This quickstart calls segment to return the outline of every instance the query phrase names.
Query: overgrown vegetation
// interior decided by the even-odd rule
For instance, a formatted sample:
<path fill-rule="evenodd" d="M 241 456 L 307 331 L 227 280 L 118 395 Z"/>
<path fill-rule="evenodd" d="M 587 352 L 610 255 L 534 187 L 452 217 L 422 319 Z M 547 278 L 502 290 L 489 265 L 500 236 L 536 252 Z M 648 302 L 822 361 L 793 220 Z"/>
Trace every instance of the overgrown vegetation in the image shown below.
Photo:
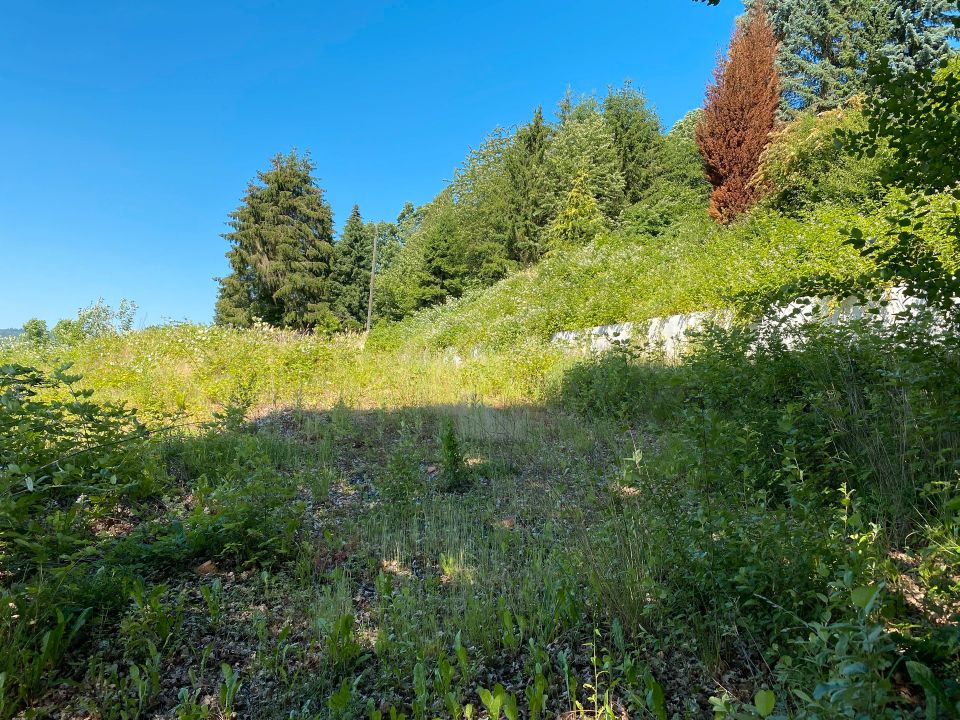
<path fill-rule="evenodd" d="M 189 718 L 610 718 L 956 718 L 960 713 L 960 374 L 957 304 L 957 63 L 935 68 L 876 70 L 867 96 L 822 95 L 834 110 L 802 113 L 771 136 L 749 181 L 752 206 L 726 227 L 712 222 L 692 114 L 667 133 L 632 86 L 610 90 L 604 100 L 565 98 L 553 125 L 538 111 L 526 127 L 496 134 L 469 157 L 451 187 L 425 208 L 407 207 L 395 226 L 365 225 L 357 208 L 338 242 L 308 159 L 280 155 L 234 216 L 233 276 L 223 281 L 218 326 L 169 325 L 133 331 L 133 305 L 115 311 L 100 302 L 53 328 L 32 320 L 0 356 L 0 717 Z M 549 344 L 556 330 L 712 308 L 735 310 L 733 327 L 707 327 L 678 359 L 634 346 L 592 356 Z M 880 315 L 839 323 L 748 322 L 803 293 L 875 294 L 895 281 L 923 301 L 892 323 Z M 372 334 L 325 337 L 322 331 L 361 326 L 373 234 L 384 241 L 379 327 Z M 818 68 L 817 93 L 836 73 Z"/>
<path fill-rule="evenodd" d="M 169 340 L 198 332 L 189 326 L 139 333 L 73 350 L 91 374 L 81 384 L 118 395 L 171 383 L 229 387 L 219 408 L 189 404 L 191 412 L 217 416 L 198 428 L 170 428 L 171 419 L 140 426 L 127 412 L 82 396 L 74 377 L 6 368 L 3 446 L 7 504 L 4 545 L 7 669 L 7 713 L 21 706 L 134 717 L 159 710 L 185 718 L 234 710 L 242 716 L 444 716 L 500 712 L 535 717 L 567 712 L 695 717 L 712 712 L 732 716 L 840 717 L 851 711 L 878 716 L 949 716 L 958 699 L 958 517 L 955 338 L 933 334 L 920 318 L 900 328 L 810 327 L 799 334 L 710 331 L 683 362 L 672 366 L 628 350 L 580 360 L 531 350 L 527 364 L 507 370 L 512 354 L 471 358 L 402 356 L 344 348 L 305 387 L 349 362 L 334 391 L 270 399 L 271 381 L 237 382 L 238 375 L 258 365 L 257 348 L 281 359 L 269 375 L 316 342 L 306 338 L 221 330 L 206 340 L 206 352 L 247 359 L 200 379 L 205 356 L 192 368 Z M 52 437 L 81 413 L 89 428 L 79 451 L 25 448 L 22 438 Z M 151 353 L 155 372 L 118 386 L 104 354 L 116 358 Z"/>

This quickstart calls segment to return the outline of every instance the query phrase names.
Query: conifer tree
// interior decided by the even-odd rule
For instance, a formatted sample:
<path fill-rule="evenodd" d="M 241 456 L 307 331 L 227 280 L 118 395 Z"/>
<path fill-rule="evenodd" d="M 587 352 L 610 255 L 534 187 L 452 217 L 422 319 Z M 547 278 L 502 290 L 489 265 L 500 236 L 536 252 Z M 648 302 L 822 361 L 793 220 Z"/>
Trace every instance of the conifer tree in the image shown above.
<path fill-rule="evenodd" d="M 663 143 L 662 129 L 658 118 L 647 104 L 644 96 L 627 82 L 622 88 L 615 90 L 611 86 L 603 103 L 603 117 L 612 135 L 614 147 L 619 158 L 621 172 L 624 179 L 624 190 L 626 202 L 630 204 L 638 202 L 650 185 L 657 170 L 657 163 Z"/>
<path fill-rule="evenodd" d="M 720 58 L 715 74 L 715 82 L 708 87 L 704 110 L 696 131 L 696 139 L 704 158 L 708 179 L 713 187 L 710 203 L 710 213 L 718 222 L 727 223 L 746 210 L 754 202 L 755 190 L 749 183 L 757 169 L 760 156 L 775 125 L 780 89 L 775 63 L 777 48 L 773 30 L 763 6 L 758 3 L 734 32 L 727 59 Z"/>
<path fill-rule="evenodd" d="M 779 45 L 777 61 L 781 79 L 782 96 L 781 116 L 790 117 L 807 108 L 819 111 L 836 107 L 855 94 L 863 92 L 867 86 L 867 70 L 870 60 L 879 57 L 890 35 L 890 8 L 897 0 L 764 0 Z"/>
<path fill-rule="evenodd" d="M 951 53 L 950 38 L 958 38 L 957 14 L 958 0 L 899 0 L 895 2 L 891 1 L 891 34 L 885 49 L 884 54 L 895 76 L 914 73 L 936 67 Z"/>
<path fill-rule="evenodd" d="M 329 275 L 333 249 L 332 212 L 313 176 L 314 166 L 308 155 L 299 156 L 292 150 L 288 155 L 277 154 L 271 161 L 271 169 L 258 173 L 257 180 L 250 182 L 242 204 L 230 216 L 231 231 L 222 236 L 232 244 L 227 254 L 232 273 L 221 279 L 214 322 L 248 328 L 256 319 L 274 325 L 302 330 L 317 329 L 328 331 L 335 329 L 337 322 L 330 309 Z"/>
<path fill-rule="evenodd" d="M 457 212 L 448 187 L 432 203 L 433 212 L 425 218 L 420 244 L 422 268 L 418 273 L 417 307 L 428 305 L 449 297 L 460 297 L 465 289 L 465 284 L 471 269 L 466 262 L 466 254 L 460 226 L 457 221 Z"/>
<path fill-rule="evenodd" d="M 598 204 L 589 187 L 589 178 L 585 172 L 581 172 L 577 176 L 560 209 L 549 228 L 551 248 L 559 248 L 585 244 L 593 239 L 606 228 L 606 222 Z"/>
<path fill-rule="evenodd" d="M 334 312 L 344 328 L 357 329 L 365 322 L 370 279 L 372 244 L 372 236 L 368 227 L 364 225 L 358 206 L 354 205 L 349 218 L 344 227 L 343 233 L 335 245 L 333 264 L 330 281 Z"/>
<path fill-rule="evenodd" d="M 536 261 L 543 252 L 543 232 L 550 219 L 549 184 L 546 169 L 546 154 L 549 138 L 549 129 L 544 121 L 542 108 L 538 107 L 531 122 L 518 130 L 513 143 L 505 155 L 506 168 L 510 182 L 509 204 L 510 224 L 508 239 L 508 251 L 511 258 L 524 264 Z"/>
<path fill-rule="evenodd" d="M 603 118 L 596 109 L 596 103 L 589 98 L 573 108 L 567 118 L 558 128 L 547 152 L 547 164 L 555 213 L 562 207 L 575 181 L 581 174 L 586 176 L 586 184 L 604 216 L 612 221 L 618 217 L 625 203 L 624 178 L 621 168 L 621 160 L 614 145 L 613 136 Z"/>

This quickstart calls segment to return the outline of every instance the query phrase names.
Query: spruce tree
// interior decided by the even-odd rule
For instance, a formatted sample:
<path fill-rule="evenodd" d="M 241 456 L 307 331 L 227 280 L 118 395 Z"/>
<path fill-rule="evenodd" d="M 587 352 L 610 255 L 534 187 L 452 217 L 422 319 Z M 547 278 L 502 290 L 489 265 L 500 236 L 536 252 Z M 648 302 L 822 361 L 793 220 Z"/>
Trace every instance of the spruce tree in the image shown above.
<path fill-rule="evenodd" d="M 626 202 L 632 204 L 638 202 L 649 187 L 658 170 L 657 165 L 663 143 L 662 130 L 659 119 L 646 102 L 644 96 L 627 82 L 622 88 L 615 90 L 611 86 L 603 103 L 603 117 L 613 138 L 613 143 L 620 162 L 620 169 L 623 176 Z"/>
<path fill-rule="evenodd" d="M 331 274 L 331 291 L 333 295 L 333 308 L 343 328 L 357 329 L 365 322 L 370 279 L 372 244 L 372 236 L 368 227 L 364 225 L 358 206 L 354 205 L 349 218 L 339 239 L 335 244 L 333 267 Z"/>
<path fill-rule="evenodd" d="M 505 163 L 510 183 L 509 198 L 510 227 L 508 237 L 508 250 L 510 258 L 527 265 L 537 260 L 543 252 L 543 232 L 550 218 L 549 185 L 546 168 L 546 155 L 550 131 L 543 118 L 542 108 L 538 107 L 531 122 L 518 130 L 511 146 L 505 154 Z"/>
<path fill-rule="evenodd" d="M 416 291 L 416 307 L 423 307 L 450 297 L 461 297 L 472 269 L 466 262 L 465 244 L 449 187 L 434 200 L 422 226 L 422 234 L 419 240 L 422 266 L 412 279 L 419 285 Z"/>
<path fill-rule="evenodd" d="M 550 242 L 551 248 L 556 249 L 585 244 L 593 239 L 606 228 L 606 222 L 596 200 L 590 191 L 588 175 L 582 171 L 577 176 L 560 209 L 549 228 Z"/>
<path fill-rule="evenodd" d="M 957 0 L 764 0 L 779 43 L 778 61 L 783 93 L 781 114 L 788 118 L 807 108 L 819 111 L 836 107 L 853 95 L 868 92 L 870 80 L 868 69 L 873 60 L 885 59 L 897 75 L 936 66 L 950 53 L 950 37 L 957 38 Z M 751 9 L 757 0 L 748 0 L 747 7 Z"/>
<path fill-rule="evenodd" d="M 866 90 L 868 61 L 879 56 L 890 35 L 890 6 L 895 0 L 765 0 L 765 5 L 779 43 L 777 60 L 782 89 L 781 116 L 791 117 L 799 111 L 810 108 L 816 111 L 837 107 L 850 97 Z M 762 3 L 747 3 L 751 7 Z"/>
<path fill-rule="evenodd" d="M 760 156 L 775 125 L 780 92 L 775 62 L 777 47 L 772 27 L 762 5 L 756 5 L 735 31 L 726 60 L 722 57 L 715 72 L 715 82 L 708 87 L 704 110 L 696 130 L 696 140 L 704 158 L 707 176 L 713 188 L 710 200 L 710 214 L 719 222 L 727 223 L 746 210 L 754 202 L 756 191 L 750 182 L 758 167 Z"/>
<path fill-rule="evenodd" d="M 958 0 L 899 0 L 892 3 L 892 20 L 891 35 L 883 52 L 895 76 L 899 76 L 933 68 L 939 65 L 951 52 L 950 39 L 958 37 L 957 18 Z"/>
<path fill-rule="evenodd" d="M 328 331 L 335 329 L 338 323 L 330 308 L 329 275 L 333 249 L 332 213 L 313 175 L 314 166 L 308 155 L 299 156 L 294 150 L 287 155 L 278 154 L 271 161 L 271 169 L 258 173 L 257 180 L 250 182 L 241 206 L 229 215 L 231 231 L 222 236 L 232 244 L 227 256 L 231 267 L 231 274 L 221 280 L 215 316 L 216 323 L 247 327 L 258 319 L 272 325 L 302 330 L 318 329 Z"/>
<path fill-rule="evenodd" d="M 554 214 L 563 206 L 575 180 L 582 174 L 586 176 L 586 184 L 604 216 L 612 221 L 618 217 L 625 204 L 624 177 L 621 168 L 621 159 L 614 144 L 613 134 L 597 110 L 595 102 L 588 98 L 572 109 L 569 115 L 556 132 L 548 150 L 546 158 L 553 202 Z"/>

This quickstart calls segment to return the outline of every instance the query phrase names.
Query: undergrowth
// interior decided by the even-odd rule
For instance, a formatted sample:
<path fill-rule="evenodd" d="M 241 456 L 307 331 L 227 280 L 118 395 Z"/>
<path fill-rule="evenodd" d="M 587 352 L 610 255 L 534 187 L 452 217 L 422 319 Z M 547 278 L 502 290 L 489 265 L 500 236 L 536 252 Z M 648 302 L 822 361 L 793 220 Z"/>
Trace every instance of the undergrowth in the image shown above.
<path fill-rule="evenodd" d="M 149 344 L 196 328 L 166 329 L 100 347 L 101 377 L 12 365 L 3 368 L 2 464 L 3 714 L 115 717 L 547 717 L 555 715 L 665 717 L 953 717 L 960 699 L 959 611 L 956 341 L 921 324 L 887 329 L 861 325 L 809 327 L 789 337 L 742 328 L 706 331 L 685 359 L 670 365 L 626 348 L 597 357 L 542 357 L 509 369 L 492 356 L 419 355 L 398 369 L 396 355 L 333 347 L 361 358 L 354 367 L 337 366 L 339 391 L 280 403 L 266 382 L 234 383 L 224 400 L 186 418 L 174 408 L 141 415 L 97 397 L 139 392 L 108 381 L 118 348 L 127 362 L 148 346 L 158 362 L 150 377 L 161 397 L 165 350 Z M 264 352 L 289 358 L 300 341 L 263 334 Z M 379 406 L 345 401 L 367 395 L 357 381 L 385 389 Z M 207 348 L 226 357 L 237 336 L 226 332 Z M 418 387 L 398 385 L 416 369 L 430 369 Z M 204 387 L 189 373 L 182 373 L 177 388 Z M 90 346 L 74 354 L 89 364 Z"/>

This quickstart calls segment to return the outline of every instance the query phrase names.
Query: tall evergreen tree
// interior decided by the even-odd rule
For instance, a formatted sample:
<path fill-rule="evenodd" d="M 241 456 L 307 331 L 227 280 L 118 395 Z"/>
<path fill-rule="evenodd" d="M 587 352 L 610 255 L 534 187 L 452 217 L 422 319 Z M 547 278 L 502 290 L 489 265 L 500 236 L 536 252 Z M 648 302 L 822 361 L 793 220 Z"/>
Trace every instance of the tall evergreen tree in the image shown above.
<path fill-rule="evenodd" d="M 216 323 L 247 327 L 258 319 L 273 325 L 303 330 L 318 329 L 328 331 L 336 328 L 337 322 L 330 308 L 329 274 L 333 251 L 332 213 L 313 175 L 314 166 L 308 154 L 301 156 L 292 150 L 288 155 L 277 154 L 271 161 L 271 169 L 258 173 L 257 180 L 250 182 L 242 204 L 230 216 L 231 231 L 222 236 L 232 244 L 227 256 L 231 267 L 231 274 L 221 280 L 215 315 Z"/>
<path fill-rule="evenodd" d="M 626 231 L 632 234 L 641 234 L 653 237 L 661 234 L 677 222 L 680 217 L 687 215 L 700 215 L 707 206 L 711 187 L 705 176 L 704 161 L 696 141 L 695 132 L 703 111 L 699 109 L 688 112 L 663 138 L 663 146 L 657 162 L 658 171 L 643 195 L 641 201 L 628 207 L 621 216 L 621 222 Z"/>
<path fill-rule="evenodd" d="M 433 211 L 425 218 L 420 239 L 422 258 L 422 274 L 419 278 L 420 284 L 417 307 L 431 304 L 449 297 L 460 297 L 466 287 L 471 269 L 466 260 L 465 244 L 449 187 L 432 202 Z"/>
<path fill-rule="evenodd" d="M 890 34 L 889 3 L 894 0 L 771 0 L 764 0 L 779 44 L 777 60 L 783 95 L 780 114 L 789 117 L 804 109 L 811 108 L 818 111 L 838 106 L 851 96 L 864 90 L 867 82 L 866 72 L 870 59 L 878 56 Z"/>
<path fill-rule="evenodd" d="M 868 69 L 872 61 L 884 58 L 893 66 L 895 74 L 908 73 L 937 65 L 950 52 L 949 37 L 957 37 L 957 0 L 764 0 L 779 43 L 778 61 L 783 93 L 781 113 L 786 118 L 808 108 L 818 111 L 839 106 L 849 97 L 867 91 L 869 82 Z M 747 0 L 749 9 L 757 0 Z"/>
<path fill-rule="evenodd" d="M 657 162 L 663 143 L 662 129 L 658 117 L 647 104 L 644 96 L 627 82 L 622 88 L 616 90 L 611 86 L 603 103 L 603 116 L 613 138 L 613 143 L 620 162 L 620 170 L 624 179 L 625 201 L 629 204 L 639 202 L 657 172 Z"/>
<path fill-rule="evenodd" d="M 554 215 L 562 207 L 576 179 L 583 173 L 586 177 L 587 187 L 597 202 L 604 216 L 613 221 L 618 217 L 625 203 L 624 178 L 621 168 L 621 160 L 614 143 L 612 133 L 597 109 L 595 102 L 589 98 L 572 108 L 568 117 L 558 128 L 549 146 L 546 158 L 550 183 Z"/>
<path fill-rule="evenodd" d="M 510 225 L 508 239 L 508 250 L 511 258 L 521 263 L 526 264 L 536 261 L 543 252 L 543 231 L 549 221 L 551 209 L 546 164 L 546 156 L 550 131 L 543 118 L 542 108 L 538 107 L 531 122 L 518 130 L 512 144 L 505 154 L 505 163 L 510 182 L 509 201 Z"/>
<path fill-rule="evenodd" d="M 704 110 L 696 130 L 696 139 L 704 158 L 708 178 L 713 186 L 710 201 L 710 213 L 719 222 L 729 222 L 747 209 L 755 201 L 755 190 L 750 182 L 758 167 L 760 156 L 775 125 L 780 91 L 775 61 L 777 46 L 772 27 L 761 3 L 750 10 L 747 19 L 736 28 L 726 59 L 721 58 L 715 73 L 715 82 L 708 87 Z"/>
<path fill-rule="evenodd" d="M 334 311 L 343 328 L 356 329 L 362 326 L 366 318 L 372 256 L 372 236 L 369 229 L 364 223 L 357 205 L 354 205 L 349 218 L 344 227 L 343 233 L 334 246 L 334 257 L 330 280 Z"/>
<path fill-rule="evenodd" d="M 910 74 L 935 67 L 951 53 L 950 39 L 958 37 L 957 15 L 959 2 L 955 0 L 891 0 L 891 34 L 885 48 L 884 54 L 889 63 L 894 75 Z"/>

